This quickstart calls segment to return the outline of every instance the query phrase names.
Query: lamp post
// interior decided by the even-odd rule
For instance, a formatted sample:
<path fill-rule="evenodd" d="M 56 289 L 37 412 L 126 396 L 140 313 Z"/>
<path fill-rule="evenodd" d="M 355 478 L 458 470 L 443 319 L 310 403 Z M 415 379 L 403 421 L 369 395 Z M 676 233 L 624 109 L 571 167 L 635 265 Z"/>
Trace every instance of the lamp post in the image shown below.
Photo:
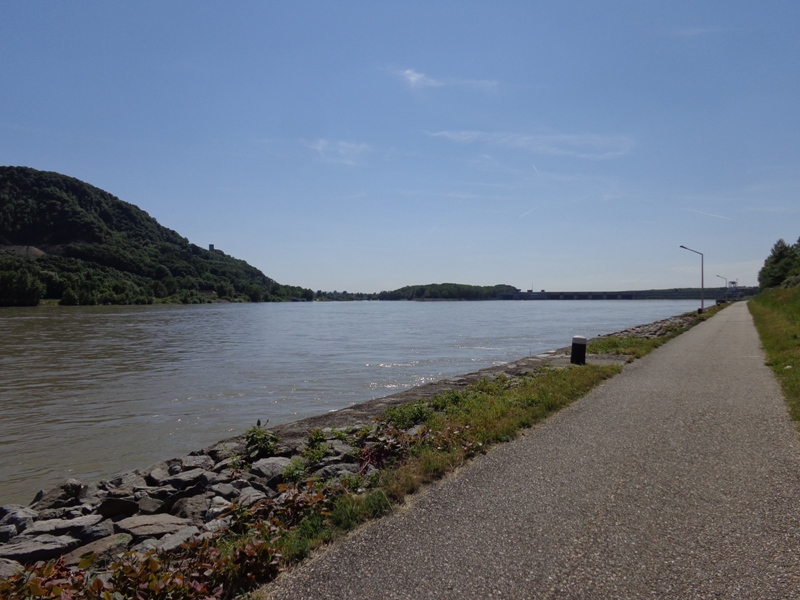
<path fill-rule="evenodd" d="M 702 313 L 704 312 L 704 255 L 700 252 L 689 248 L 681 244 L 680 248 L 684 249 L 697 254 L 701 255 L 701 307 L 699 312 Z"/>
<path fill-rule="evenodd" d="M 725 282 L 725 293 L 723 299 L 723 300 L 727 301 L 729 292 L 728 287 L 728 279 L 724 277 L 717 275 L 715 275 L 719 278 L 722 278 Z"/>

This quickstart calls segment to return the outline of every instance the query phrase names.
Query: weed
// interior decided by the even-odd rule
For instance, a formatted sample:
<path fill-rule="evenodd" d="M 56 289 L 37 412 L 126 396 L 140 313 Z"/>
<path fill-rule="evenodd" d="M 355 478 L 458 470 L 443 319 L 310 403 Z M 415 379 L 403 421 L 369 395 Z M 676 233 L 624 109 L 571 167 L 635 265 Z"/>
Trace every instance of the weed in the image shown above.
<path fill-rule="evenodd" d="M 274 455 L 278 439 L 276 435 L 271 431 L 261 426 L 261 422 L 259 418 L 256 425 L 248 429 L 245 433 L 245 440 L 247 456 L 251 462 L 262 458 L 266 458 Z"/>
<path fill-rule="evenodd" d="M 326 436 L 322 430 L 318 428 L 312 430 L 309 434 L 308 443 L 309 446 L 314 447 L 318 446 L 326 440 Z"/>
<path fill-rule="evenodd" d="M 318 444 L 313 446 L 311 445 L 306 446 L 301 452 L 303 459 L 308 467 L 312 467 L 324 459 L 324 458 L 333 454 L 332 448 L 327 444 Z"/>
<path fill-rule="evenodd" d="M 283 471 L 282 475 L 285 481 L 291 483 L 298 483 L 304 480 L 307 475 L 307 470 L 304 461 L 298 458 L 293 458 Z"/>
<path fill-rule="evenodd" d="M 388 408 L 384 416 L 386 422 L 399 429 L 408 429 L 424 421 L 431 415 L 432 411 L 427 401 L 419 401 Z"/>

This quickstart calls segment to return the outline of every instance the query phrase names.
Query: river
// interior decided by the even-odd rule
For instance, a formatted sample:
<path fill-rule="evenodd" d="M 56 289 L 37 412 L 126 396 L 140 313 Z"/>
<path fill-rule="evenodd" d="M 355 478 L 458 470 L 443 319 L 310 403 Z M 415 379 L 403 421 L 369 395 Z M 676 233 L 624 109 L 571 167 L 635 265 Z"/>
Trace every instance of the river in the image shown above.
<path fill-rule="evenodd" d="M 189 306 L 0 308 L 0 505 L 12 503 L 28 504 L 39 489 L 50 489 L 68 476 L 90 481 L 185 454 L 244 431 L 258 420 L 275 425 L 344 407 L 424 383 L 570 345 L 573 334 L 591 337 L 697 309 L 698 301 L 645 301 L 367 302 L 260 304 L 218 304 Z"/>

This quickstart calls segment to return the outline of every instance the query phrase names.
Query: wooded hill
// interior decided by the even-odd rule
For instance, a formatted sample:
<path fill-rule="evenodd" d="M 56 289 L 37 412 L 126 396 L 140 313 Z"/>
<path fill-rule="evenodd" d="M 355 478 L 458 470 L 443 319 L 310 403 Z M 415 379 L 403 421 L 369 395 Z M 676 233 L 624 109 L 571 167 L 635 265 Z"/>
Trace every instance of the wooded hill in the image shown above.
<path fill-rule="evenodd" d="M 442 284 L 434 284 L 406 286 L 393 291 L 381 291 L 376 298 L 380 300 L 489 300 L 498 298 L 502 294 L 514 293 L 518 290 L 511 285 L 477 286 L 462 284 L 444 283 Z"/>
<path fill-rule="evenodd" d="M 298 287 L 281 285 L 244 261 L 197 246 L 175 232 L 162 226 L 144 211 L 106 192 L 72 177 L 23 167 L 0 167 L 0 305 L 37 305 L 42 298 L 59 300 L 61 304 L 141 304 L 157 302 L 197 303 L 218 300 L 241 301 L 278 301 L 296 299 L 313 299 L 313 291 Z"/>

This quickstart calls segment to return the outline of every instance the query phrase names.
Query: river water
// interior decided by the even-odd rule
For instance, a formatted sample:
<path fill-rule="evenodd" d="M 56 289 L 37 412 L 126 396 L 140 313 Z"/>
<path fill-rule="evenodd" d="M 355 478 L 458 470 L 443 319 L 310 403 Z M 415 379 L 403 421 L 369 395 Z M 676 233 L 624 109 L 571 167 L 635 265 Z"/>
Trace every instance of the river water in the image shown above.
<path fill-rule="evenodd" d="M 645 301 L 367 302 L 264 304 L 220 304 L 193 306 L 49 307 L 0 309 L 0 504 L 29 503 L 38 489 L 50 489 L 68 476 L 90 481 L 185 454 L 242 432 L 258 420 L 275 425 L 344 407 L 420 384 L 570 345 L 573 335 L 595 336 L 697 309 L 697 301 Z"/>

